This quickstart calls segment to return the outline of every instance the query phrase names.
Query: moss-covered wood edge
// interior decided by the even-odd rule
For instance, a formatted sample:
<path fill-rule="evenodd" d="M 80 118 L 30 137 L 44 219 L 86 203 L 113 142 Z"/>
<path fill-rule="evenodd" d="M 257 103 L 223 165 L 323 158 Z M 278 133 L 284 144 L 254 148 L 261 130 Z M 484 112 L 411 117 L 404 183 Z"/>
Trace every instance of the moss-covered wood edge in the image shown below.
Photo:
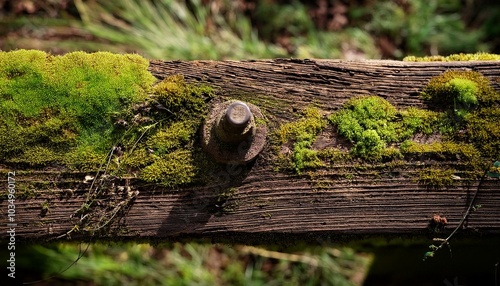
<path fill-rule="evenodd" d="M 8 208 L 9 198 L 14 198 L 21 239 L 48 239 L 106 237 L 111 239 L 136 238 L 216 237 L 244 242 L 245 233 L 268 239 L 288 233 L 316 233 L 319 238 L 327 234 L 423 234 L 437 229 L 432 225 L 435 215 L 446 217 L 450 227 L 458 223 L 482 175 L 488 172 L 476 201 L 482 208 L 469 220 L 469 227 L 496 234 L 500 229 L 498 220 L 500 195 L 496 161 L 500 160 L 499 61 L 426 62 L 298 60 L 150 62 L 136 55 L 70 53 L 63 56 L 52 56 L 39 51 L 0 52 L 1 133 L 0 138 L 1 173 L 15 172 L 15 197 L 2 194 L 2 207 Z M 263 110 L 268 131 L 268 144 L 256 161 L 244 166 L 217 164 L 199 148 L 199 129 L 211 105 L 230 99 L 238 99 L 255 104 Z M 478 56 L 463 56 L 476 61 Z"/>

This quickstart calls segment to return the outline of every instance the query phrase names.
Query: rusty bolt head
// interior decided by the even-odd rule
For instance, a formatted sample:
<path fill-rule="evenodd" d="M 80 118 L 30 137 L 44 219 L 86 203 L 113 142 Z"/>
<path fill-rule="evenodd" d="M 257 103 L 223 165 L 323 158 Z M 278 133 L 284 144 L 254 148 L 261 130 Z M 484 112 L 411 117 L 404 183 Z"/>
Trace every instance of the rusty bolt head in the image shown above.
<path fill-rule="evenodd" d="M 236 101 L 229 106 L 226 111 L 225 116 L 227 121 L 232 127 L 239 128 L 243 131 L 243 130 L 250 122 L 252 114 L 249 108 L 245 103 L 240 101 Z"/>
<path fill-rule="evenodd" d="M 214 105 L 210 114 L 206 121 L 202 130 L 202 145 L 205 150 L 213 156 L 216 161 L 226 163 L 245 163 L 255 158 L 262 149 L 265 143 L 266 129 L 264 124 L 255 125 L 256 118 L 263 119 L 262 112 L 254 105 L 245 103 L 240 101 L 234 100 Z"/>
<path fill-rule="evenodd" d="M 219 140 L 228 144 L 237 144 L 249 139 L 249 137 L 255 134 L 255 123 L 253 115 L 248 105 L 240 101 L 232 101 L 225 110 L 218 115 L 218 119 L 215 126 L 215 134 Z"/>

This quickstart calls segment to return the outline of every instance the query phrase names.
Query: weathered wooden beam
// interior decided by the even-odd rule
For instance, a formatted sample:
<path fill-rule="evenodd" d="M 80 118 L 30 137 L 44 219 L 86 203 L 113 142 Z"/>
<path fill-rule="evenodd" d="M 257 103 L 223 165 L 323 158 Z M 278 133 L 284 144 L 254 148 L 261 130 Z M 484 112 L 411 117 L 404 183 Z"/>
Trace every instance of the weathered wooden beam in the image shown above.
<path fill-rule="evenodd" d="M 130 178 L 115 178 L 111 183 L 138 192 L 128 201 L 126 190 L 116 198 L 101 197 L 102 200 L 117 200 L 105 212 L 111 219 L 104 227 L 106 239 L 158 239 L 203 238 L 251 242 L 289 237 L 320 241 L 326 237 L 339 235 L 392 234 L 426 234 L 429 221 L 434 215 L 446 216 L 448 222 L 447 230 L 457 226 L 464 214 L 480 182 L 457 178 L 451 186 L 434 189 L 418 181 L 418 173 L 425 167 L 436 165 L 460 168 L 461 160 L 408 160 L 395 164 L 382 162 L 371 164 L 369 168 L 349 163 L 297 174 L 291 171 L 276 171 L 272 146 L 268 143 L 255 162 L 245 166 L 225 166 L 215 174 L 218 183 L 207 185 L 201 184 L 172 189 L 146 184 Z M 415 63 L 395 61 L 355 61 L 278 59 L 253 61 L 151 61 L 150 70 L 158 79 L 174 74 L 181 74 L 190 82 L 204 82 L 217 87 L 217 94 L 223 99 L 239 99 L 253 103 L 261 109 L 268 122 L 268 132 L 272 133 L 282 123 L 295 120 L 297 111 L 313 103 L 327 114 L 339 109 L 346 100 L 354 96 L 371 94 L 383 97 L 398 108 L 426 106 L 419 94 L 431 78 L 449 69 L 478 71 L 488 78 L 496 90 L 500 92 L 500 61 L 470 62 L 437 62 Z M 15 224 L 16 238 L 24 240 L 89 239 L 91 234 L 83 230 L 70 232 L 83 218 L 74 213 L 85 203 L 90 182 L 83 182 L 90 173 L 62 173 L 58 170 L 11 170 L 2 166 L 0 170 L 7 186 L 7 173 L 15 171 L 15 182 L 29 181 L 53 185 L 51 191 L 39 192 L 35 198 L 15 199 Z M 482 182 L 475 203 L 483 206 L 467 219 L 467 227 L 483 233 L 500 234 L 500 182 L 490 178 Z M 0 207 L 4 213 L 0 227 L 3 239 L 8 239 L 7 200 L 1 200 Z M 320 135 L 324 145 L 334 145 L 331 127 Z M 123 201 L 121 208 L 112 209 Z"/>

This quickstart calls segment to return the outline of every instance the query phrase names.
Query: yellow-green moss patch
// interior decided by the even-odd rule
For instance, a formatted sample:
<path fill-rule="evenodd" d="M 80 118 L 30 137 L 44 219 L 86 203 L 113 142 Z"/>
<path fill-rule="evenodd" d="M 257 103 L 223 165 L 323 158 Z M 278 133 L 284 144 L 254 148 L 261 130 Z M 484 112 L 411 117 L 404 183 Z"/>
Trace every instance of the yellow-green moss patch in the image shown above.
<path fill-rule="evenodd" d="M 425 155 L 432 158 L 436 159 L 459 160 L 469 160 L 467 161 L 477 160 L 480 156 L 480 152 L 471 144 L 466 143 L 446 142 L 436 142 L 428 144 L 422 144 L 407 140 L 401 144 L 400 148 L 402 153 L 406 155 L 415 156 L 421 156 Z"/>
<path fill-rule="evenodd" d="M 45 165 L 49 163 L 55 162 L 59 160 L 63 157 L 63 154 L 59 154 L 49 148 L 38 146 L 34 146 L 29 148 L 20 155 L 9 159 L 8 162 L 17 163 L 23 163 L 27 162 L 30 166 L 34 166 Z"/>
<path fill-rule="evenodd" d="M 458 54 L 454 54 L 447 56 L 426 56 L 424 57 L 408 56 L 403 59 L 403 61 L 412 62 L 426 62 L 439 61 L 443 62 L 456 61 L 483 61 L 500 60 L 500 55 L 496 54 L 484 53 L 481 52 L 472 54 L 470 53 L 466 54 L 462 53 Z"/>
<path fill-rule="evenodd" d="M 319 111 L 308 109 L 302 118 L 294 122 L 283 124 L 276 132 L 279 156 L 299 174 L 305 169 L 326 168 L 333 167 L 353 160 L 370 168 L 370 164 L 375 162 L 417 161 L 449 161 L 460 162 L 458 169 L 451 168 L 444 170 L 438 168 L 422 171 L 419 175 L 421 183 L 433 188 L 439 188 L 450 184 L 454 173 L 458 172 L 467 178 L 475 178 L 484 171 L 484 166 L 489 166 L 500 156 L 500 97 L 485 77 L 475 72 L 449 71 L 432 79 L 421 95 L 430 101 L 433 110 L 410 108 L 398 110 L 384 99 L 374 96 L 365 96 L 352 98 L 344 104 L 343 108 L 327 117 L 336 128 L 332 130 L 352 143 L 350 151 L 345 151 L 349 144 L 343 143 L 342 138 L 335 138 L 340 147 L 328 146 L 323 149 L 312 148 L 312 144 L 325 125 Z"/>
<path fill-rule="evenodd" d="M 402 126 L 398 130 L 400 133 L 399 140 L 406 138 L 408 138 L 418 132 L 429 135 L 435 132 L 440 123 L 440 113 L 428 110 L 411 107 L 406 109 L 398 111 L 402 119 Z"/>
<path fill-rule="evenodd" d="M 443 133 L 453 133 L 449 136 L 455 136 L 456 131 L 450 125 L 446 112 L 441 112 L 412 108 L 398 110 L 387 101 L 377 96 L 362 96 L 353 98 L 346 102 L 342 109 L 328 116 L 328 120 L 336 127 L 337 135 L 349 140 L 353 145 L 349 152 L 333 147 L 328 147 L 322 151 L 311 148 L 317 136 L 326 126 L 319 110 L 312 108 L 305 109 L 303 117 L 294 122 L 283 124 L 276 132 L 276 144 L 282 147 L 278 151 L 283 162 L 300 174 L 302 170 L 328 166 L 357 158 L 365 161 L 374 162 L 400 160 L 404 158 L 411 159 L 426 157 L 439 160 L 463 160 L 477 163 L 480 153 L 473 144 L 465 142 L 454 142 L 451 137 L 444 142 L 439 141 L 432 144 L 420 144 L 411 140 L 415 135 L 441 137 Z M 471 96 L 475 96 L 477 89 L 469 90 Z M 291 143 L 291 149 L 285 146 Z"/>
<path fill-rule="evenodd" d="M 150 137 L 146 142 L 146 146 L 152 149 L 155 153 L 159 154 L 163 154 L 168 153 L 172 150 L 188 145 L 192 139 L 193 134 L 196 132 L 196 128 L 199 122 L 180 121 L 178 122 L 174 122 L 167 128 L 161 129 Z"/>
<path fill-rule="evenodd" d="M 124 120 L 132 123 L 132 127 L 128 129 L 129 132 L 123 141 L 126 151 L 121 162 L 123 168 L 136 175 L 143 180 L 171 187 L 179 185 L 192 183 L 200 179 L 205 171 L 206 159 L 202 151 L 196 146 L 197 132 L 208 109 L 206 103 L 214 95 L 212 90 L 209 86 L 187 84 L 182 76 L 175 75 L 165 79 L 152 87 L 152 93 L 147 101 L 135 107 L 135 111 Z M 133 123 L 135 119 L 142 118 L 146 123 Z"/>
<path fill-rule="evenodd" d="M 176 151 L 165 154 L 161 156 L 154 156 L 151 164 L 143 168 L 140 174 L 140 177 L 145 180 L 151 182 L 159 183 L 163 185 L 171 187 L 184 184 L 191 183 L 195 177 L 197 172 L 191 152 L 187 150 L 176 150 Z"/>
<path fill-rule="evenodd" d="M 309 141 L 313 139 L 326 125 L 326 121 L 322 117 L 321 113 L 319 109 L 314 107 L 308 107 L 303 111 L 302 116 L 299 120 L 281 125 L 276 132 L 278 144 L 285 144 L 290 140 L 303 141 L 305 140 Z"/>
<path fill-rule="evenodd" d="M 464 139 L 473 143 L 476 148 L 480 151 L 482 157 L 483 157 L 487 160 L 495 161 L 500 159 L 500 101 L 499 101 L 488 107 L 481 108 L 473 112 L 467 117 L 465 125 L 466 134 Z"/>
<path fill-rule="evenodd" d="M 500 156 L 500 131 L 498 127 L 500 124 L 500 95 L 492 86 L 489 80 L 480 73 L 471 71 L 448 71 L 431 79 L 422 92 L 422 97 L 430 101 L 432 106 L 436 106 L 443 112 L 447 114 L 447 119 L 450 124 L 451 132 L 448 136 L 453 141 L 471 144 L 479 153 L 487 165 L 491 161 L 497 160 Z"/>
<path fill-rule="evenodd" d="M 61 160 L 62 163 L 72 170 L 87 171 L 94 171 L 103 166 L 106 161 L 106 157 L 108 154 L 108 152 L 98 152 L 91 146 L 85 145 L 81 145 L 71 149 L 67 152 Z M 108 147 L 112 149 L 112 146 Z"/>
<path fill-rule="evenodd" d="M 480 73 L 472 71 L 448 71 L 432 78 L 422 92 L 422 97 L 443 110 L 452 107 L 456 109 L 460 108 L 459 104 L 465 105 L 462 108 L 471 108 L 476 104 L 487 106 L 494 102 L 499 100 L 498 94 L 491 85 L 489 80 Z"/>
<path fill-rule="evenodd" d="M 419 172 L 419 182 L 428 187 L 435 189 L 439 189 L 453 185 L 454 181 L 453 178 L 454 170 L 450 169 L 445 169 L 429 168 Z"/>
<path fill-rule="evenodd" d="M 322 150 L 318 150 L 318 157 L 330 163 L 334 164 L 339 162 L 343 162 L 352 158 L 349 152 L 343 151 L 333 148 L 327 148 Z"/>
<path fill-rule="evenodd" d="M 277 145 L 280 146 L 289 142 L 293 142 L 293 149 L 291 157 L 288 161 L 295 170 L 299 173 L 306 168 L 311 168 L 323 166 L 322 162 L 318 157 L 317 151 L 310 149 L 317 136 L 326 125 L 328 123 L 323 118 L 319 109 L 312 107 L 308 107 L 303 112 L 303 117 L 296 121 L 284 124 L 279 127 L 275 134 L 276 139 L 275 140 Z"/>

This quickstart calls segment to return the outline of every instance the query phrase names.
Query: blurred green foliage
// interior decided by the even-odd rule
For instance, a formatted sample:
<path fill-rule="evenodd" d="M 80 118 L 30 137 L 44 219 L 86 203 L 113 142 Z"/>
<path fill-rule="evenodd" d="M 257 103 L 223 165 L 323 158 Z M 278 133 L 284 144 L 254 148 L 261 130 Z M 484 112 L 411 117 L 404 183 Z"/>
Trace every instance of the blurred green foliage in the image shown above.
<path fill-rule="evenodd" d="M 117 244 L 93 243 L 88 249 L 84 258 L 80 259 L 75 265 L 51 280 L 51 285 L 64 285 L 68 281 L 77 281 L 90 285 L 208 285 L 348 285 L 360 285 L 360 279 L 372 260 L 371 256 L 366 254 L 360 255 L 348 248 L 337 249 L 333 248 L 312 247 L 299 252 L 288 253 L 253 247 L 216 245 L 194 243 L 184 244 L 176 243 L 155 247 L 148 244 L 127 243 Z M 36 272 L 46 278 L 58 273 L 72 263 L 82 250 L 75 244 L 66 243 L 47 246 L 33 246 L 25 250 L 28 254 L 19 256 L 18 274 L 30 269 L 37 264 Z"/>
<path fill-rule="evenodd" d="M 165 0 L 153 1 L 125 0 L 117 2 L 113 1 L 98 0 L 93 2 L 75 1 L 85 28 L 97 37 L 110 41 L 116 44 L 131 46 L 151 58 L 164 59 L 211 59 L 234 58 L 244 59 L 249 57 L 258 58 L 274 57 L 279 55 L 284 56 L 284 51 L 273 45 L 267 45 L 260 41 L 252 28 L 248 18 L 242 17 L 225 18 L 223 14 L 211 12 L 209 5 L 202 5 L 201 0 L 181 1 Z"/>
<path fill-rule="evenodd" d="M 430 53 L 434 55 L 464 52 L 472 52 L 488 50 L 488 45 L 481 43 L 485 33 L 480 29 L 468 30 L 461 17 L 462 2 L 458 0 L 434 0 L 428 1 L 410 0 L 401 5 L 394 1 L 376 1 L 372 6 L 364 7 L 363 15 L 371 14 L 371 20 L 365 24 L 366 29 L 377 35 L 382 35 L 390 38 L 399 49 L 395 49 L 392 56 L 399 58 L 406 54 L 423 55 Z"/>
<path fill-rule="evenodd" d="M 82 49 L 93 51 L 105 49 L 116 52 L 137 52 L 148 58 L 165 59 L 238 59 L 284 57 L 313 58 L 401 58 L 406 55 L 444 55 L 463 52 L 490 51 L 498 53 L 500 46 L 500 30 L 495 20 L 500 14 L 500 7 L 496 4 L 481 0 L 463 1 L 458 0 L 356 1 L 309 1 L 245 0 L 234 1 L 220 0 L 207 2 L 200 0 L 156 0 L 88 1 L 76 0 L 65 6 L 52 3 L 42 5 L 38 1 L 32 0 L 33 9 L 39 13 L 25 12 L 17 7 L 0 19 L 0 35 L 4 35 L 0 48 L 6 50 L 22 47 L 44 49 L 59 53 Z"/>

